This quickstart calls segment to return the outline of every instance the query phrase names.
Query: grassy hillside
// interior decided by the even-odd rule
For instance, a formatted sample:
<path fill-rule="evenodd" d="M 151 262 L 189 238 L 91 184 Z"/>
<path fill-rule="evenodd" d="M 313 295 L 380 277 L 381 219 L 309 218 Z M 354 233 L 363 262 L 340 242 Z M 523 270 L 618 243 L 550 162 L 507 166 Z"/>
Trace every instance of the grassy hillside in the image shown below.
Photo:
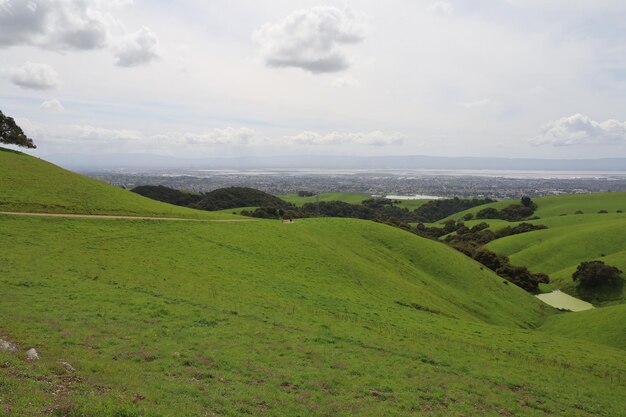
<path fill-rule="evenodd" d="M 579 295 L 571 278 L 577 267 L 582 261 L 600 260 L 626 271 L 626 215 L 596 215 L 584 220 L 584 215 L 553 218 L 555 222 L 542 222 L 552 224 L 548 229 L 507 237 L 491 242 L 487 246 L 490 250 L 508 255 L 512 263 L 527 266 L 533 271 L 548 273 L 552 279 L 552 287 L 561 289 L 573 295 Z M 623 288 L 603 295 L 598 299 L 593 298 L 589 301 L 617 301 L 626 299 L 626 294 Z M 581 221 L 568 223 L 564 220 L 568 217 Z M 600 221 L 599 217 L 605 216 L 606 220 Z"/>
<path fill-rule="evenodd" d="M 202 219 L 233 218 L 228 214 L 214 214 L 179 207 L 155 201 L 93 179 L 76 174 L 42 160 L 21 153 L 0 148 L 0 211 L 97 214 L 128 215 L 166 217 L 176 217 Z"/>
<path fill-rule="evenodd" d="M 535 215 L 541 218 L 575 214 L 577 211 L 581 211 L 585 214 L 590 214 L 597 213 L 601 210 L 605 210 L 610 213 L 614 213 L 619 210 L 626 212 L 626 192 L 615 192 L 611 193 L 601 193 L 579 194 L 565 195 L 544 197 L 532 199 L 538 206 Z M 505 200 L 483 205 L 452 215 L 445 219 L 441 220 L 441 223 L 451 219 L 456 220 L 461 220 L 465 214 L 470 213 L 474 215 L 479 211 L 485 208 L 492 207 L 497 209 L 501 209 L 511 204 L 519 204 L 518 200 Z"/>
<path fill-rule="evenodd" d="M 621 305 L 611 306 L 578 313 L 565 313 L 550 317 L 540 329 L 553 334 L 557 334 L 579 339 L 600 343 L 626 350 L 626 305 Z"/>
<path fill-rule="evenodd" d="M 497 230 L 507 226 L 513 226 L 518 224 L 524 222 L 536 225 L 544 225 L 550 228 L 565 227 L 575 227 L 592 223 L 623 219 L 626 217 L 623 213 L 610 213 L 608 214 L 594 214 L 572 215 L 550 217 L 546 217 L 534 220 L 528 220 L 512 222 L 496 219 L 481 219 L 466 221 L 462 222 L 468 227 L 472 227 L 483 222 L 489 224 L 492 230 Z M 432 226 L 440 226 L 439 224 L 433 223 Z"/>
<path fill-rule="evenodd" d="M 0 338 L 19 344 L 22 353 L 0 352 L 0 399 L 14 410 L 37 411 L 60 400 L 72 402 L 73 415 L 122 416 L 191 415 L 361 415 L 365 416 L 448 415 L 621 415 L 625 395 L 625 351 L 524 328 L 537 325 L 550 310 L 531 296 L 445 246 L 384 225 L 347 219 L 311 219 L 287 225 L 269 221 L 246 223 L 194 223 L 85 219 L 29 218 L 0 215 L 0 292 L 12 295 L 0 303 L 0 316 L 12 318 L 0 324 Z M 32 364 L 24 360 L 23 350 L 35 346 L 43 359 Z M 69 370 L 57 361 L 68 361 L 76 370 Z"/>
<path fill-rule="evenodd" d="M 508 237 L 496 240 L 487 245 L 493 251 L 509 255 L 513 261 L 526 265 L 531 265 L 535 269 L 550 273 L 560 270 L 570 265 L 578 265 L 581 261 L 597 258 L 626 250 L 625 244 L 626 230 L 626 217 L 619 219 L 613 219 L 602 222 L 596 222 L 579 224 L 574 227 L 556 227 Z"/>
<path fill-rule="evenodd" d="M 366 194 L 352 193 L 319 193 L 319 201 L 341 201 L 352 204 L 361 204 L 362 201 L 373 197 Z M 288 194 L 279 196 L 281 199 L 298 206 L 301 206 L 307 203 L 315 203 L 317 200 L 317 196 L 301 197 L 296 194 Z"/>
<path fill-rule="evenodd" d="M 551 278 L 550 288 L 562 290 L 574 296 L 581 297 L 595 304 L 608 305 L 626 301 L 625 287 L 589 292 L 580 292 L 571 278 L 577 267 L 582 261 L 600 260 L 626 271 L 626 201 L 626 192 L 614 193 L 577 194 L 534 199 L 538 206 L 536 213 L 539 219 L 527 221 L 536 225 L 545 225 L 549 229 L 505 237 L 491 242 L 487 245 L 488 249 L 508 256 L 513 264 L 526 266 L 534 272 L 544 272 L 549 274 Z M 493 219 L 478 219 L 463 222 L 469 227 L 485 221 L 494 230 L 519 223 Z M 458 219 L 468 212 L 474 213 L 485 207 L 503 208 L 512 201 L 500 201 L 455 214 L 451 218 Z M 599 210 L 605 210 L 609 213 L 598 214 Z M 574 214 L 580 211 L 584 214 Z"/>
<path fill-rule="evenodd" d="M 626 352 L 620 339 L 622 309 L 580 318 L 595 330 L 584 335 L 571 324 L 572 316 L 559 314 L 532 296 L 445 245 L 382 224 L 348 219 L 308 219 L 289 224 L 273 221 L 229 223 L 159 221 L 89 218 L 50 218 L 0 215 L 0 318 L 0 339 L 17 344 L 17 353 L 0 349 L 0 412 L 11 415 L 121 416 L 219 415 L 308 416 L 331 415 L 387 416 L 512 415 L 622 416 L 626 396 Z M 17 153 L 0 152 L 1 210 L 185 216 L 216 216 L 155 202 Z M 599 227 L 603 233 L 622 229 L 603 225 L 622 218 L 607 214 L 597 221 L 569 227 Z M 39 361 L 27 361 L 25 351 L 33 346 L 40 353 Z M 588 335 L 602 333 L 598 326 L 608 330 L 595 340 Z"/>

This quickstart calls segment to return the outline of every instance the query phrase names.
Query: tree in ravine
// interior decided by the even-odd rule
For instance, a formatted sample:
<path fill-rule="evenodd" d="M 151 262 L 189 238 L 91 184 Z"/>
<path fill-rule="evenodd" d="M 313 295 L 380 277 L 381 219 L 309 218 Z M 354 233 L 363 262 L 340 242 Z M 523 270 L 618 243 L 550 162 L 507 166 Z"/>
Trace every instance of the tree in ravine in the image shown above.
<path fill-rule="evenodd" d="M 618 284 L 621 280 L 622 271 L 616 267 L 608 265 L 601 261 L 591 261 L 587 262 L 582 262 L 572 276 L 573 280 L 578 282 L 580 286 L 589 287 L 598 287 L 608 285 L 613 285 Z"/>
<path fill-rule="evenodd" d="M 36 148 L 32 140 L 26 136 L 22 129 L 18 126 L 13 118 L 6 116 L 0 110 L 0 143 L 15 145 L 28 148 Z"/>

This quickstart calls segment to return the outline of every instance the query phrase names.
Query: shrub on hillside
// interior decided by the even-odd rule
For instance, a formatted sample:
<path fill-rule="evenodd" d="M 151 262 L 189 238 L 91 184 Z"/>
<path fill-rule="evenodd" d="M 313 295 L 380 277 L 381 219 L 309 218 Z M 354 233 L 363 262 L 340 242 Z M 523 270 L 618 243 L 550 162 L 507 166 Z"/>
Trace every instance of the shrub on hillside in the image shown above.
<path fill-rule="evenodd" d="M 602 261 L 590 261 L 588 262 L 582 262 L 578 267 L 576 271 L 572 276 L 573 281 L 578 282 L 580 286 L 587 287 L 611 286 L 620 283 L 622 271 L 613 266 L 607 265 Z"/>
<path fill-rule="evenodd" d="M 423 222 L 435 222 L 456 213 L 481 205 L 490 203 L 494 201 L 490 199 L 460 199 L 456 197 L 455 198 L 449 199 L 432 200 L 415 209 L 413 213 L 418 221 Z"/>
<path fill-rule="evenodd" d="M 499 213 L 497 209 L 491 207 L 480 210 L 476 215 L 476 219 L 497 219 Z"/>
<path fill-rule="evenodd" d="M 528 197 L 522 197 L 521 204 L 512 204 L 500 210 L 493 208 L 486 208 L 481 210 L 477 213 L 476 218 L 483 219 L 500 219 L 510 221 L 517 221 L 529 218 L 537 208 L 537 205 Z"/>
<path fill-rule="evenodd" d="M 539 288 L 539 283 L 549 283 L 549 278 L 545 273 L 534 274 L 528 270 L 528 268 L 524 266 L 514 266 L 509 264 L 503 266 L 495 271 L 498 275 L 529 292 L 537 292 Z"/>

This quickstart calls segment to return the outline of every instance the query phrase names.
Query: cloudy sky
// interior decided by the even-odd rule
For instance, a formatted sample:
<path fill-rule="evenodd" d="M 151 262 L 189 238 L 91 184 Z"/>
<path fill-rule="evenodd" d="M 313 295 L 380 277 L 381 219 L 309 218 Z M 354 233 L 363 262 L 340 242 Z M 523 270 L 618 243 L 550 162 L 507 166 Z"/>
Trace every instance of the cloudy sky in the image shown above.
<path fill-rule="evenodd" d="M 39 147 L 36 154 L 75 153 L 149 153 L 192 157 L 281 154 L 491 156 L 577 158 L 626 156 L 626 2 L 619 0 L 405 0 L 379 1 L 219 0 L 0 0 L 0 111 L 15 117 Z"/>

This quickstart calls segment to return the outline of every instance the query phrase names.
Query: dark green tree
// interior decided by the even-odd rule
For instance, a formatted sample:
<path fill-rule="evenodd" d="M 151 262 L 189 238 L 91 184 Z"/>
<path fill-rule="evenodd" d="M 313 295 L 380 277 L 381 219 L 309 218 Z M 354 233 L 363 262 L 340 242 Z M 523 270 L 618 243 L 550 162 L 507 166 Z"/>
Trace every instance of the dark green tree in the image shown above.
<path fill-rule="evenodd" d="M 588 262 L 582 262 L 572 276 L 572 279 L 577 282 L 582 286 L 587 287 L 596 287 L 608 285 L 614 285 L 620 283 L 622 271 L 616 267 L 608 265 L 601 261 L 590 261 Z"/>
<path fill-rule="evenodd" d="M 532 203 L 532 202 L 531 198 L 527 196 L 523 196 L 521 199 L 521 201 L 522 205 L 526 207 L 530 207 Z"/>
<path fill-rule="evenodd" d="M 6 116 L 0 110 L 0 143 L 15 145 L 32 149 L 36 148 L 32 140 L 26 136 L 22 129 L 18 126 L 13 118 Z"/>

